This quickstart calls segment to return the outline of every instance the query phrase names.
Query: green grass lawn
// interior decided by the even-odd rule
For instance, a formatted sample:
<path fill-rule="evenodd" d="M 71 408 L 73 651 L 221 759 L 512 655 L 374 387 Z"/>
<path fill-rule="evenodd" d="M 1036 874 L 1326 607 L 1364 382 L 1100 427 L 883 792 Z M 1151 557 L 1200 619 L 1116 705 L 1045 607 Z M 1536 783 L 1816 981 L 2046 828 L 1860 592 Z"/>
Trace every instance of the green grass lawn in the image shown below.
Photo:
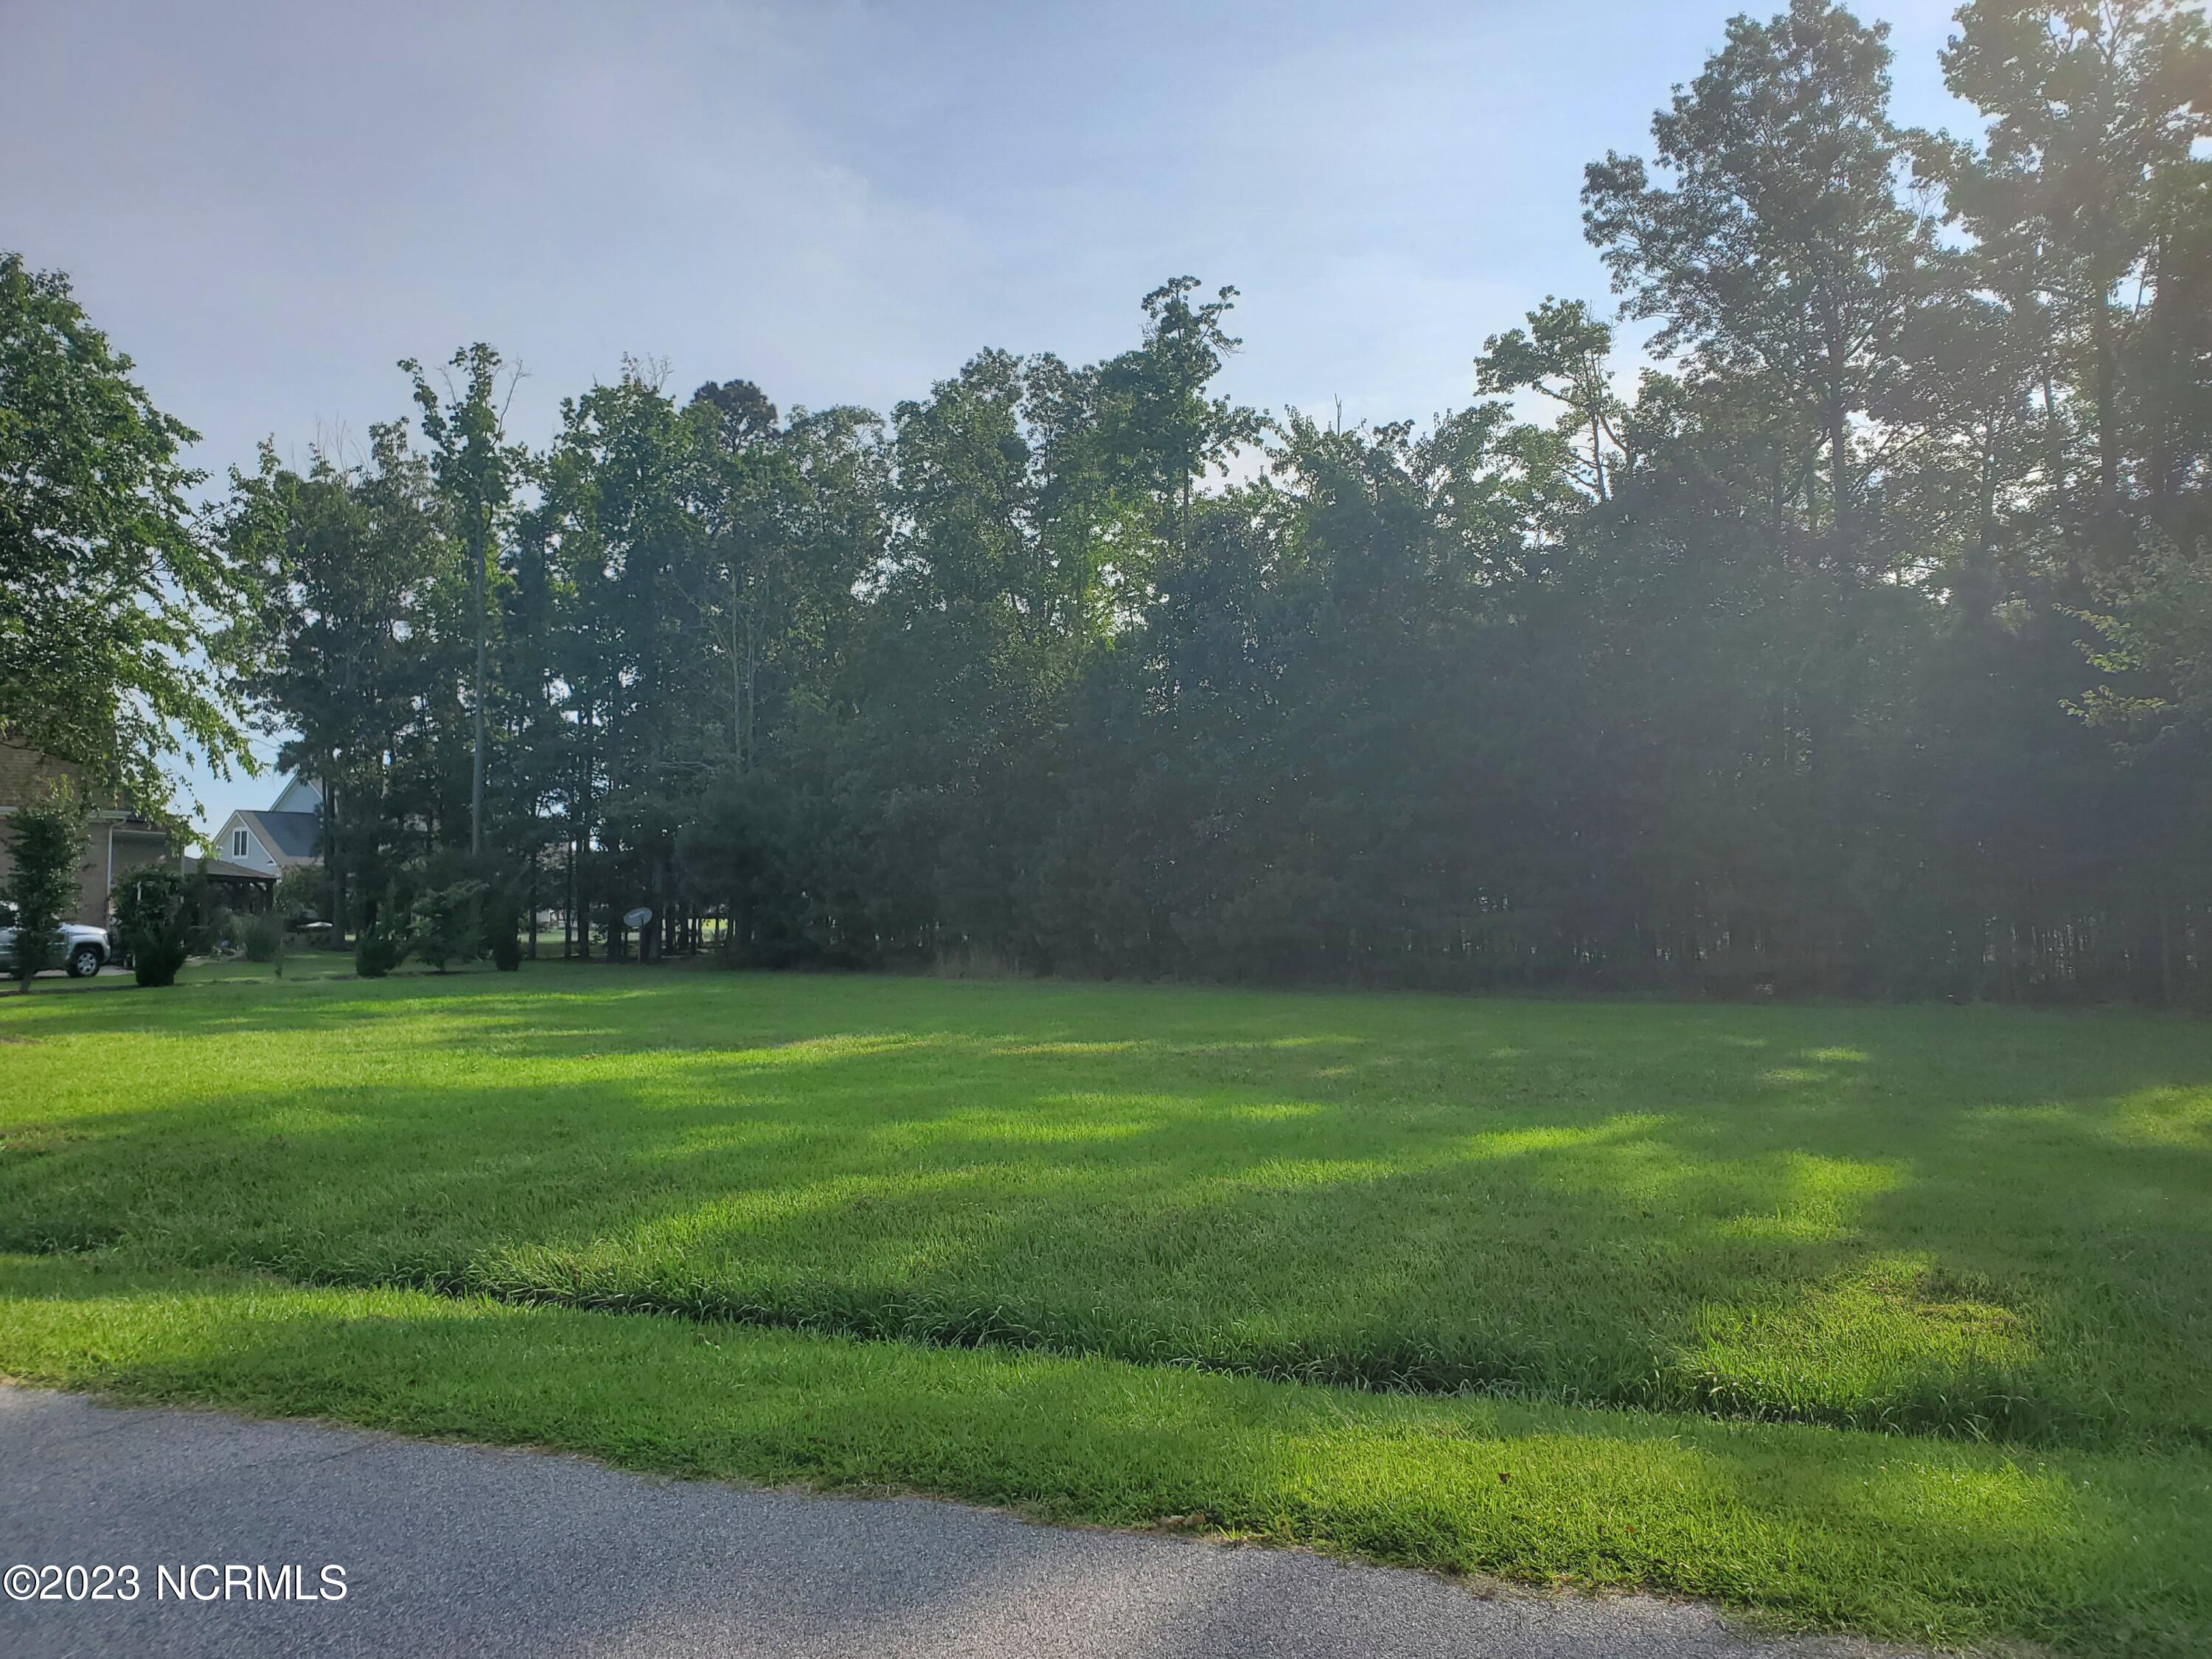
<path fill-rule="evenodd" d="M 1968 1641 L 2026 1636 L 2085 1651 L 2202 1652 L 2212 1634 L 2212 1026 L 2127 1013 L 1509 1001 L 722 974 L 598 967 L 359 982 L 297 957 L 284 978 L 230 966 L 167 994 L 57 986 L 0 1013 L 0 1370 L 23 1376 L 584 1449 L 651 1468 L 934 1489 L 1065 1516 L 1138 1523 L 1170 1516 L 1433 1565 L 1709 1595 L 1786 1623 Z"/>

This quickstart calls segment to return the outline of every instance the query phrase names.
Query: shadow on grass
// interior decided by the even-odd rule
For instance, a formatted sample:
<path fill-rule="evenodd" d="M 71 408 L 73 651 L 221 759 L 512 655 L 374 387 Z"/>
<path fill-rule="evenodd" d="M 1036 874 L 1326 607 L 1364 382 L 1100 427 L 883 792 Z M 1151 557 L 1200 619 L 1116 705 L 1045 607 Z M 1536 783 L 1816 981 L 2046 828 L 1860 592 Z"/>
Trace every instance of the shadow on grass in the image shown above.
<path fill-rule="evenodd" d="M 2197 1540 L 2212 1499 L 2212 1468 L 2202 1453 L 2124 1460 L 2063 1452 L 2031 1463 L 1991 1448 L 1492 1401 L 1377 1397 L 1115 1364 L 854 1342 L 374 1291 L 309 1290 L 236 1277 L 129 1271 L 97 1260 L 0 1261 L 0 1365 L 26 1378 L 424 1434 L 568 1449 L 659 1473 L 932 1492 L 1018 1508 L 1046 1519 L 1139 1526 L 1196 1516 L 1206 1527 L 1435 1567 L 1592 1586 L 1641 1586 L 1721 1600 L 1798 1627 L 1838 1627 L 1948 1644 L 2027 1636 L 2094 1652 L 2201 1652 L 2209 1616 Z"/>
<path fill-rule="evenodd" d="M 453 987 L 382 981 L 164 1004 L 139 1028 L 75 1008 L 38 1023 L 33 1063 L 59 1085 L 32 1111 L 0 1110 L 0 1245 L 47 1250 L 125 1243 L 150 1260 L 260 1267 L 307 1283 L 389 1284 L 957 1346 L 1002 1346 L 1386 1389 L 1490 1394 L 2052 1443 L 2109 1444 L 2212 1440 L 2212 1146 L 2204 1105 L 2212 1050 L 2203 1029 L 2167 1022 L 1942 1010 L 1720 1009 L 703 976 L 637 984 L 613 969 L 572 989 L 558 974 Z M 69 1068 L 135 1038 L 145 1068 L 130 1100 L 126 1059 L 88 1088 Z"/>

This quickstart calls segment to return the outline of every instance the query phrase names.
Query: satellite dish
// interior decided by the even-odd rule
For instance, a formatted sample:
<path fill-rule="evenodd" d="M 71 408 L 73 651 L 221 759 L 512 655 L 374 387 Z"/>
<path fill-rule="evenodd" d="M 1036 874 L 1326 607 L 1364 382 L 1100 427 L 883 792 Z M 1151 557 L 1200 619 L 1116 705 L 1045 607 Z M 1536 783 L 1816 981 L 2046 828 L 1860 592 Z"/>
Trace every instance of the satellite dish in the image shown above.
<path fill-rule="evenodd" d="M 639 907 L 624 913 L 622 919 L 624 926 L 633 930 L 643 929 L 653 919 L 653 912 L 648 907 Z"/>

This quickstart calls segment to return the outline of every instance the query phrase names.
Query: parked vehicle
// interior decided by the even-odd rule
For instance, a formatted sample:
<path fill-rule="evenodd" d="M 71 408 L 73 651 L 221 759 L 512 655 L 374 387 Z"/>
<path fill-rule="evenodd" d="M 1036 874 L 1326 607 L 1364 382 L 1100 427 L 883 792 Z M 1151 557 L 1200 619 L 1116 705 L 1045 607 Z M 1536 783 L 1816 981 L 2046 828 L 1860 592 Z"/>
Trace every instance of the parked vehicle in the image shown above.
<path fill-rule="evenodd" d="M 114 955 L 113 945 L 105 929 L 73 923 L 64 923 L 56 929 L 60 957 L 65 973 L 71 977 L 87 977 L 94 974 Z M 15 969 L 15 945 L 17 931 L 17 917 L 14 906 L 0 902 L 0 974 L 12 974 Z"/>

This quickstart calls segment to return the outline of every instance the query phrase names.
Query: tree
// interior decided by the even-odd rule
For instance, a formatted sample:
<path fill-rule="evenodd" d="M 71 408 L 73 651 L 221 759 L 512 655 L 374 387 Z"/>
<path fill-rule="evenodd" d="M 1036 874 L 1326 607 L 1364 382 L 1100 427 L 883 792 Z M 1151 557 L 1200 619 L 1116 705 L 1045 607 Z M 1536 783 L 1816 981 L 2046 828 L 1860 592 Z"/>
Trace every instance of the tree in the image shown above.
<path fill-rule="evenodd" d="M 1540 307 L 1527 314 L 1528 329 L 1516 328 L 1486 339 L 1483 356 L 1476 360 L 1478 391 L 1504 394 L 1531 388 L 1566 407 L 1565 422 L 1588 432 L 1588 488 L 1597 501 L 1609 500 L 1607 453 L 1619 452 L 1620 404 L 1612 390 L 1608 361 L 1613 342 L 1611 327 L 1592 316 L 1583 301 L 1562 301 L 1548 296 Z"/>
<path fill-rule="evenodd" d="M 78 870 L 87 842 L 85 806 L 65 781 L 51 785 L 46 800 L 18 806 L 9 819 L 12 862 L 5 892 L 15 912 L 15 968 L 21 994 L 27 994 L 35 973 L 60 963 L 58 927 L 73 908 L 77 894 Z"/>
<path fill-rule="evenodd" d="M 1802 439 L 1806 459 L 1783 487 L 1814 511 L 1810 455 L 1825 448 L 1828 463 L 1827 524 L 1838 558 L 1852 559 L 1863 471 L 1853 432 L 1895 369 L 1900 333 L 1927 291 L 1935 242 L 1929 221 L 1899 199 L 1908 138 L 1890 120 L 1887 25 L 1865 26 L 1827 0 L 1794 0 L 1790 10 L 1763 24 L 1743 15 L 1729 23 L 1727 45 L 1651 124 L 1658 161 L 1674 175 L 1672 186 L 1654 184 L 1642 159 L 1613 154 L 1588 167 L 1583 195 L 1586 234 L 1602 253 L 1630 315 L 1661 319 L 1656 349 L 1685 354 L 1696 372 L 1724 379 L 1741 398 L 1769 398 Z"/>
<path fill-rule="evenodd" d="M 0 738 L 87 765 L 101 786 L 121 792 L 143 812 L 167 818 L 173 761 L 195 750 L 222 775 L 234 764 L 252 769 L 238 700 L 222 663 L 217 636 L 251 597 L 243 575 L 204 532 L 185 499 L 204 476 L 180 464 L 178 452 L 198 434 L 157 408 L 131 377 L 134 366 L 85 315 L 64 275 L 31 271 L 19 253 L 0 252 Z"/>
<path fill-rule="evenodd" d="M 1227 334 L 1223 323 L 1238 295 L 1234 287 L 1223 286 L 1213 299 L 1194 305 L 1188 296 L 1200 286 L 1194 276 L 1173 277 L 1143 297 L 1144 344 L 1103 366 L 1097 374 L 1105 441 L 1124 476 L 1160 504 L 1159 539 L 1183 551 L 1188 550 L 1195 487 L 1211 472 L 1222 468 L 1238 447 L 1256 441 L 1261 426 L 1255 412 L 1208 390 L 1227 359 L 1243 342 Z"/>
<path fill-rule="evenodd" d="M 595 853 L 587 872 L 605 890 L 611 919 L 632 908 L 641 896 L 659 918 L 667 917 L 673 884 L 674 802 L 702 770 L 692 739 L 699 726 L 727 705 L 719 687 L 699 672 L 708 659 L 699 611 L 684 600 L 700 588 L 702 526 L 691 510 L 700 489 L 695 434 L 665 390 L 660 366 L 628 361 L 620 379 L 562 403 L 562 430 L 543 470 L 543 500 L 526 540 L 546 562 L 529 582 L 560 597 L 574 622 L 544 670 L 544 684 L 558 689 L 568 765 L 562 790 L 574 847 Z"/>
<path fill-rule="evenodd" d="M 1964 144 L 1893 127 L 1883 31 L 1806 0 L 1771 21 L 1744 20 L 1655 125 L 1655 164 L 1610 157 L 1589 175 L 1588 225 L 1670 361 L 1616 390 L 1605 320 L 1553 298 L 1485 342 L 1475 403 L 1422 425 L 1261 418 L 1219 391 L 1232 294 L 1178 277 L 1146 295 L 1137 343 L 1097 362 L 987 349 L 891 412 L 781 410 L 749 380 L 710 380 L 681 404 L 648 362 L 564 402 L 556 441 L 527 461 L 497 441 L 489 357 L 465 353 L 414 454 L 398 426 L 372 428 L 371 453 L 240 479 L 224 541 L 268 596 L 240 651 L 295 763 L 336 783 L 325 849 L 365 921 L 361 971 L 388 967 L 404 919 L 441 966 L 483 944 L 514 962 L 514 915 L 561 842 L 572 944 L 628 954 L 623 914 L 651 908 L 641 958 L 720 939 L 730 960 L 765 964 L 985 962 L 1024 969 L 1383 983 L 2172 1001 L 2212 994 L 2212 162 L 2196 155 L 2200 29 L 2152 0 L 2117 0 L 2092 15 L 1975 0 L 1950 63 L 1993 125 Z M 2132 252 L 2119 285 L 2096 287 L 2072 203 L 2101 189 Z M 1502 398 L 1528 390 L 1563 412 L 1530 423 Z M 1940 240 L 1918 201 L 1940 184 L 1949 228 Z"/>
<path fill-rule="evenodd" d="M 779 518 L 791 486 L 777 408 L 751 381 L 736 380 L 700 386 L 685 411 L 700 460 L 691 486 L 704 534 L 703 556 L 691 598 L 727 672 L 727 746 L 732 763 L 741 772 L 757 759 L 762 653 L 780 634 L 774 622 L 786 538 Z"/>
<path fill-rule="evenodd" d="M 372 425 L 368 455 L 354 465 L 319 451 L 304 475 L 282 467 L 265 445 L 256 473 L 235 474 L 219 532 L 229 556 L 252 577 L 258 603 L 233 626 L 227 653 L 245 665 L 240 683 L 261 710 L 265 728 L 285 738 L 279 763 L 320 782 L 324 793 L 321 850 L 328 919 L 342 926 L 349 919 L 349 891 L 376 891 L 393 861 L 423 849 L 402 847 L 395 820 L 438 817 L 434 793 L 410 785 L 398 756 L 426 752 L 448 698 L 437 692 L 448 631 L 441 604 L 458 559 L 425 459 L 410 449 L 403 425 Z"/>
<path fill-rule="evenodd" d="M 2166 321 L 2194 280 L 2202 296 L 2202 259 L 2212 248 L 2202 233 L 2205 167 L 2192 148 L 2212 134 L 2212 34 L 2200 9 L 2170 0 L 2110 0 L 2089 6 L 2066 0 L 1974 0 L 1958 13 L 1961 29 L 1942 54 L 1947 84 L 1991 121 L 1984 148 L 1949 147 L 1939 168 L 1954 216 L 1973 234 L 1985 260 L 2033 300 L 2053 338 L 2044 402 L 2052 435 L 2051 483 L 2063 501 L 2069 470 L 2057 381 L 2071 377 L 2086 416 L 2094 487 L 2087 514 L 2070 502 L 2075 522 L 2094 520 L 2100 551 L 2107 562 L 2124 552 L 2123 496 L 2133 486 L 2170 498 L 2176 481 L 2172 462 L 2130 465 L 2127 432 L 2131 402 L 2148 425 L 2166 411 L 2143 407 L 2142 398 L 2176 362 L 2173 335 L 2137 358 L 2131 350 L 2148 322 Z"/>
<path fill-rule="evenodd" d="M 402 360 L 399 367 L 410 376 L 425 436 L 432 445 L 434 476 L 451 507 L 472 580 L 471 622 L 475 649 L 470 694 L 473 737 L 469 814 L 471 852 L 480 859 L 484 850 L 484 802 L 487 760 L 491 569 L 519 458 L 503 437 L 504 401 L 498 398 L 497 382 L 502 358 L 491 346 L 480 342 L 456 352 L 448 367 L 464 376 L 459 386 L 447 374 L 443 396 L 430 386 L 416 360 Z"/>

